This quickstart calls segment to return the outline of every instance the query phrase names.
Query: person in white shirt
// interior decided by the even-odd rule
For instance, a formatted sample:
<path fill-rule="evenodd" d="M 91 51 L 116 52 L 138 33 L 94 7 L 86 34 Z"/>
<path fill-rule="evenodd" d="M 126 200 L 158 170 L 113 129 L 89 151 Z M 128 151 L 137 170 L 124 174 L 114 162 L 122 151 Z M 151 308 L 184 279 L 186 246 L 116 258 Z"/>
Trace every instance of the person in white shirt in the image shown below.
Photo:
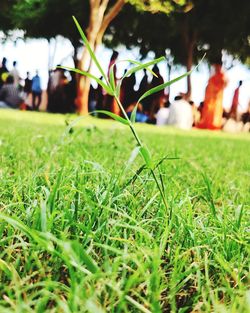
<path fill-rule="evenodd" d="M 13 63 L 13 68 L 10 73 L 11 75 L 14 79 L 14 86 L 17 87 L 19 86 L 20 78 L 19 72 L 16 67 L 17 63 L 15 60 Z"/>
<path fill-rule="evenodd" d="M 156 118 L 156 125 L 158 126 L 162 126 L 167 125 L 167 123 L 169 116 L 169 106 L 170 104 L 167 100 L 167 103 L 161 104 L 159 109 L 155 116 Z"/>
<path fill-rule="evenodd" d="M 192 108 L 190 104 L 180 96 L 176 96 L 178 97 L 175 97 L 175 101 L 170 105 L 168 121 L 166 122 L 170 125 L 172 125 L 182 129 L 191 129 L 193 124 L 193 117 Z"/>

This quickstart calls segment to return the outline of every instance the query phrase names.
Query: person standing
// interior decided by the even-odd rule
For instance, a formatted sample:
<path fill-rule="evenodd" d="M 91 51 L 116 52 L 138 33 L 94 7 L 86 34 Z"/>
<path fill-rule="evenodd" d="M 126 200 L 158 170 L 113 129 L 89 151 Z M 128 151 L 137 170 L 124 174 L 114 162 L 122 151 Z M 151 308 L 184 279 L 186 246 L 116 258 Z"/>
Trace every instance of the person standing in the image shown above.
<path fill-rule="evenodd" d="M 38 71 L 36 71 L 36 75 L 33 77 L 32 82 L 31 88 L 32 94 L 32 106 L 33 110 L 39 110 L 39 107 L 41 103 L 41 94 L 42 96 L 41 81 L 39 74 L 38 76 Z"/>
<path fill-rule="evenodd" d="M 136 78 L 134 73 L 129 76 L 124 78 L 121 85 L 120 92 L 120 101 L 125 109 L 126 110 L 130 104 L 137 102 L 136 101 L 136 93 L 134 89 L 134 87 L 136 83 Z M 125 70 L 124 75 L 126 74 L 127 70 Z"/>
<path fill-rule="evenodd" d="M 154 116 L 159 109 L 161 105 L 160 104 L 165 102 L 165 98 L 164 89 L 163 89 L 159 91 L 155 93 L 154 93 L 148 97 L 149 105 L 148 111 L 150 119 L 153 120 L 154 118 Z M 160 73 L 159 67 L 156 65 L 154 65 L 153 69 L 152 69 L 155 75 L 154 75 L 150 84 L 150 89 L 153 88 L 154 88 L 164 83 L 164 80 Z"/>
<path fill-rule="evenodd" d="M 197 127 L 204 129 L 211 129 L 215 130 L 217 129 L 221 129 L 222 125 L 223 105 L 223 95 L 224 89 L 227 85 L 227 81 L 224 73 L 222 69 L 222 65 L 221 61 L 218 61 L 214 64 L 215 74 L 211 76 L 206 87 L 204 105 L 201 114 L 201 120 Z"/>
<path fill-rule="evenodd" d="M 7 79 L 7 75 L 9 72 L 6 66 L 7 60 L 4 56 L 2 60 L 2 64 L 0 68 L 0 90 L 4 83 L 4 77 L 5 75 Z"/>
<path fill-rule="evenodd" d="M 20 79 L 19 71 L 17 69 L 17 63 L 15 60 L 13 63 L 13 68 L 10 73 L 13 76 L 14 80 L 14 84 L 18 89 L 19 85 Z"/>
<path fill-rule="evenodd" d="M 232 104 L 229 114 L 229 117 L 235 120 L 237 120 L 237 114 L 239 102 L 239 94 L 240 88 L 242 84 L 242 81 L 239 81 L 238 87 L 235 89 L 233 97 Z"/>
<path fill-rule="evenodd" d="M 27 75 L 24 82 L 24 87 L 23 91 L 24 91 L 25 98 L 28 98 L 31 93 L 32 84 L 32 80 L 30 78 L 30 73 L 28 72 L 26 73 Z"/>

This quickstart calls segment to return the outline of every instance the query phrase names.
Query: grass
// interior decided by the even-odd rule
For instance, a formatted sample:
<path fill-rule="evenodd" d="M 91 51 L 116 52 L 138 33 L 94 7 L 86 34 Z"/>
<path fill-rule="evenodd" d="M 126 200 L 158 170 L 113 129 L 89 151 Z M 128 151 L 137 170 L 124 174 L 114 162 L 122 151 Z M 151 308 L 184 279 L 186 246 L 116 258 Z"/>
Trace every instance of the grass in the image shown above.
<path fill-rule="evenodd" d="M 0 114 L 0 243 L 0 312 L 219 312 L 249 313 L 250 300 L 249 283 L 249 235 L 250 139 L 248 135 L 232 135 L 216 132 L 197 131 L 185 132 L 169 128 L 160 128 L 138 124 L 137 129 L 144 142 L 152 147 L 153 157 L 156 162 L 166 155 L 170 158 L 159 164 L 168 209 L 166 209 L 150 173 L 140 169 L 144 161 L 139 156 L 133 160 L 134 140 L 126 127 L 112 121 L 87 118 L 67 132 L 65 116 L 2 110 Z"/>

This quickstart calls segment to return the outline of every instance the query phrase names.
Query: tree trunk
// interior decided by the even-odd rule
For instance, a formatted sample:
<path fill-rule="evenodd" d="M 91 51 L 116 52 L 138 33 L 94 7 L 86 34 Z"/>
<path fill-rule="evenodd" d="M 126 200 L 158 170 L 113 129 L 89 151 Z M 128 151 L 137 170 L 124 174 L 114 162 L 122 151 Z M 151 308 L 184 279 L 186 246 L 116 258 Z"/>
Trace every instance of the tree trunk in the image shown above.
<path fill-rule="evenodd" d="M 196 44 L 197 38 L 197 30 L 194 30 L 191 25 L 189 19 L 189 13 L 188 13 L 186 14 L 185 14 L 181 24 L 180 25 L 182 41 L 185 52 L 186 67 L 187 71 L 191 71 L 193 64 L 193 58 L 194 48 Z M 186 98 L 189 100 L 191 96 L 192 92 L 191 77 L 191 75 L 187 75 L 187 87 Z"/>
<path fill-rule="evenodd" d="M 90 87 L 90 78 L 80 75 L 78 80 L 77 101 L 76 99 L 77 111 L 82 115 L 87 115 L 88 113 L 88 99 Z M 79 63 L 79 68 L 84 71 L 89 71 L 91 62 L 89 53 L 85 46 L 80 62 Z M 96 38 L 97 36 L 96 30 L 94 33 L 94 29 L 97 27 L 94 25 L 90 25 L 89 29 L 90 29 L 87 33 L 87 38 L 91 48 L 92 49 L 94 50 Z"/>
<path fill-rule="evenodd" d="M 105 14 L 108 4 L 109 0 L 90 0 L 90 19 L 89 26 L 87 30 L 87 38 L 92 49 L 94 51 L 101 42 L 106 29 L 110 23 L 117 15 L 120 11 L 126 0 L 118 0 L 114 6 Z M 82 115 L 88 114 L 88 101 L 90 86 L 90 80 L 88 77 L 80 76 L 79 79 L 78 84 L 77 101 L 76 101 L 78 112 Z M 81 70 L 90 71 L 92 62 L 90 59 L 89 51 L 85 48 L 82 55 L 81 59 L 79 63 L 79 67 Z"/>
<path fill-rule="evenodd" d="M 194 48 L 192 42 L 189 42 L 188 49 L 187 47 L 187 52 L 186 67 L 188 73 L 192 68 L 193 62 L 193 50 Z M 191 79 L 191 75 L 188 75 L 187 78 L 187 89 L 186 96 L 188 100 L 189 100 L 192 94 L 192 88 Z"/>

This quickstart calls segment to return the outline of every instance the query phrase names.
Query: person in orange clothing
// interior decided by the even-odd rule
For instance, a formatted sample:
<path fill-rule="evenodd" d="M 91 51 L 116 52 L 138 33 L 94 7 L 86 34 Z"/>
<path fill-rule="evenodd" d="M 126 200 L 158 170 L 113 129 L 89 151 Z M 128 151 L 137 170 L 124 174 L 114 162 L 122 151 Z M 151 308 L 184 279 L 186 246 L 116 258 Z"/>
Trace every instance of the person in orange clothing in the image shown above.
<path fill-rule="evenodd" d="M 223 91 L 227 84 L 227 80 L 223 71 L 221 62 L 217 62 L 214 66 L 215 70 L 215 74 L 210 77 L 208 84 L 206 88 L 205 95 L 204 105 L 202 109 L 200 122 L 198 125 L 199 128 L 208 129 L 221 129 L 222 125 L 223 105 L 222 107 L 223 99 Z"/>

